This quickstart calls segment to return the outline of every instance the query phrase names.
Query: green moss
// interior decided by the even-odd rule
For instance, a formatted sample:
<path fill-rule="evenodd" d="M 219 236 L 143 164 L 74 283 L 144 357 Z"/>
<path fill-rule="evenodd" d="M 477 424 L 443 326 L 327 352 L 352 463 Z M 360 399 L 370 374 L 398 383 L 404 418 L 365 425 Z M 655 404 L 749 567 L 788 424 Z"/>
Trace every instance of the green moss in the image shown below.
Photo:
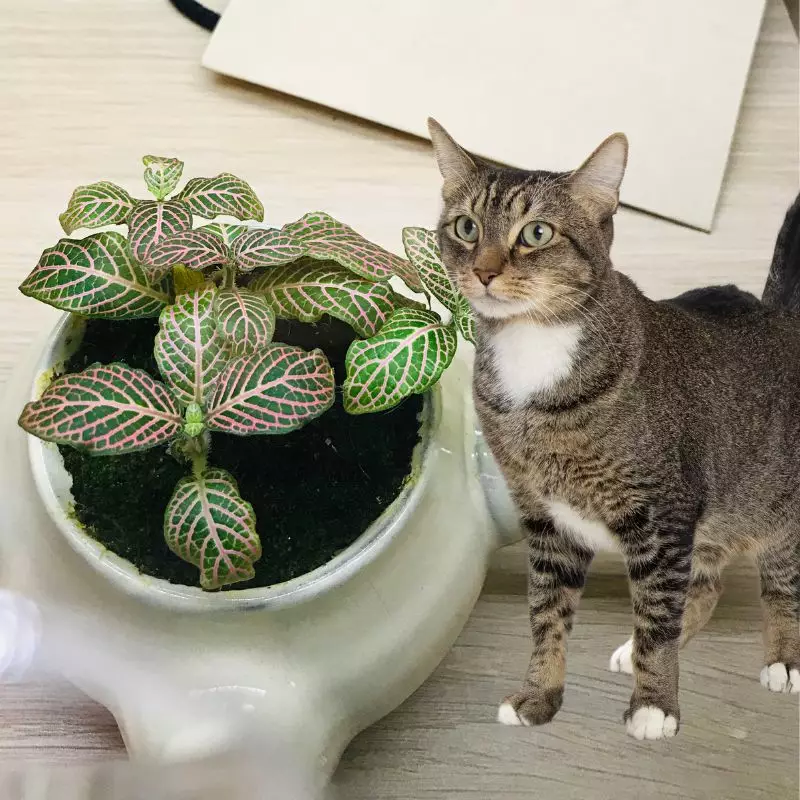
<path fill-rule="evenodd" d="M 227 469 L 236 477 L 242 496 L 254 505 L 263 549 L 254 580 L 231 587 L 238 589 L 269 585 L 294 578 L 321 565 L 352 543 L 383 511 L 399 493 L 410 474 L 413 451 L 417 444 L 422 397 L 414 396 L 389 413 L 355 416 L 346 414 L 339 399 L 329 411 L 300 430 L 286 435 L 245 437 L 213 434 L 209 464 Z M 163 513 L 175 485 L 187 469 L 161 448 L 129 455 L 96 457 L 68 448 L 61 448 L 66 468 L 73 477 L 74 512 L 93 537 L 144 572 L 179 584 L 198 585 L 198 571 L 170 552 L 163 539 Z M 158 324 L 153 320 L 121 322 L 93 320 L 88 323 L 83 343 L 67 364 L 67 371 L 78 371 L 93 363 L 121 361 L 159 376 L 151 349 Z M 275 339 L 308 348 L 321 347 L 332 362 L 339 386 L 344 378 L 344 355 L 353 335 L 346 325 L 327 319 L 314 325 L 279 321 Z"/>

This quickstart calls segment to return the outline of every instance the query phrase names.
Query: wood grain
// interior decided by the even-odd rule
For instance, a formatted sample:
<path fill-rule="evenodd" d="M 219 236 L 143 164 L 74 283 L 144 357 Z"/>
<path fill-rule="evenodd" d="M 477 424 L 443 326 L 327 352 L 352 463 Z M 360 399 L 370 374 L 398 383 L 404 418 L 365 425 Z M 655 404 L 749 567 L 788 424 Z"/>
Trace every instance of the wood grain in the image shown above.
<path fill-rule="evenodd" d="M 106 178 L 142 192 L 140 158 L 145 153 L 181 156 L 191 176 L 230 171 L 249 179 L 265 203 L 269 222 L 280 223 L 322 207 L 396 251 L 402 225 L 430 225 L 437 214 L 439 181 L 426 143 L 272 93 L 213 76 L 198 65 L 207 35 L 178 16 L 167 3 L 148 0 L 28 1 L 4 4 L 0 46 L 2 113 L 0 117 L 0 231 L 4 256 L 0 287 L 0 382 L 4 382 L 33 336 L 52 323 L 54 312 L 19 296 L 16 287 L 45 247 L 61 235 L 56 220 L 75 184 Z M 493 723 L 497 704 L 523 675 L 529 652 L 523 554 L 518 547 L 498 552 L 478 605 L 457 644 L 431 679 L 396 712 L 357 738 L 346 754 L 336 780 L 344 798 L 528 798 L 538 793 L 553 798 L 796 798 L 798 794 L 798 700 L 766 693 L 757 682 L 761 659 L 755 573 L 746 563 L 730 569 L 728 590 L 710 627 L 687 649 L 682 664 L 682 733 L 671 744 L 629 742 L 620 723 L 631 681 L 604 671 L 611 651 L 628 635 L 631 614 L 620 564 L 602 559 L 594 569 L 570 647 L 569 684 L 563 711 L 554 723 L 542 729 L 505 729 Z M 650 296 L 661 297 L 701 284 L 730 281 L 757 292 L 762 288 L 781 216 L 797 191 L 798 99 L 797 43 L 783 3 L 771 0 L 756 52 L 713 233 L 708 235 L 625 209 L 619 215 L 614 259 Z M 0 760 L 82 761 L 121 754 L 123 745 L 108 713 L 61 685 L 0 687 Z"/>

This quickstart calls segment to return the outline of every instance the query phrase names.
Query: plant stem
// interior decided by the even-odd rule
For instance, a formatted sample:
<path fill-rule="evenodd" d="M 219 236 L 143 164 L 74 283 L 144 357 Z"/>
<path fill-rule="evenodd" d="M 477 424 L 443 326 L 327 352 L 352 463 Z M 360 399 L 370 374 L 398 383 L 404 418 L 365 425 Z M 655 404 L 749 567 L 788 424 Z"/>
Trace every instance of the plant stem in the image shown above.
<path fill-rule="evenodd" d="M 222 276 L 221 287 L 224 289 L 231 289 L 235 287 L 236 269 L 234 265 L 230 263 L 226 263 L 223 267 L 222 272 Z"/>
<path fill-rule="evenodd" d="M 208 445 L 205 437 L 202 435 L 197 437 L 192 437 L 186 440 L 185 452 L 192 465 L 192 473 L 196 478 L 200 478 L 207 465 Z"/>

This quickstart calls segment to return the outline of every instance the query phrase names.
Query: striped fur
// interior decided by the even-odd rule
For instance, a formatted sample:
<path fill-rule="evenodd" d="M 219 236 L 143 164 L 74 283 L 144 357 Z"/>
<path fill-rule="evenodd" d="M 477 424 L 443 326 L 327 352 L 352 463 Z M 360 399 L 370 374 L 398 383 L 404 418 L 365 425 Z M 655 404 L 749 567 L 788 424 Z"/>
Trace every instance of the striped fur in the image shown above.
<path fill-rule="evenodd" d="M 625 162 L 624 138 L 611 137 L 574 173 L 529 172 L 495 167 L 463 151 L 435 124 L 430 128 L 444 183 L 439 239 L 443 257 L 454 281 L 474 305 L 478 331 L 473 394 L 483 430 L 529 530 L 529 586 L 533 655 L 523 687 L 502 704 L 499 719 L 511 724 L 540 724 L 555 716 L 563 695 L 567 638 L 594 549 L 604 543 L 618 547 L 627 563 L 634 617 L 631 660 L 636 681 L 626 717 L 629 732 L 640 739 L 675 735 L 680 717 L 678 700 L 679 650 L 710 618 L 722 588 L 721 573 L 732 556 L 749 551 L 759 562 L 765 619 L 765 686 L 800 692 L 800 315 L 779 299 L 795 296 L 779 287 L 794 284 L 773 269 L 769 306 L 734 287 L 711 287 L 658 303 L 649 300 L 611 264 L 612 221 Z M 542 247 L 527 247 L 519 238 L 521 228 L 536 219 L 553 228 L 555 236 Z M 480 231 L 476 242 L 459 241 L 454 220 L 468 214 Z M 581 331 L 562 347 L 541 332 L 546 329 Z M 780 269 L 800 272 L 797 254 L 775 260 Z M 623 651 L 612 659 L 612 668 L 622 669 Z M 479 279 L 489 263 L 490 283 Z"/>

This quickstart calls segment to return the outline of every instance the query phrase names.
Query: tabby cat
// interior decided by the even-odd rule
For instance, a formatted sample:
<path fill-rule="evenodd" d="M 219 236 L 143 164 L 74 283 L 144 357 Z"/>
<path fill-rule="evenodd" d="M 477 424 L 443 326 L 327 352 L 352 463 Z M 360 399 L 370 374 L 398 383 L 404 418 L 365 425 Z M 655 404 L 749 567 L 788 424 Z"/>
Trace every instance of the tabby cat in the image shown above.
<path fill-rule="evenodd" d="M 625 719 L 628 733 L 640 740 L 675 736 L 679 725 L 679 649 L 708 622 L 721 592 L 721 571 L 734 554 L 753 552 L 760 572 L 765 648 L 761 684 L 775 692 L 800 692 L 800 244 L 800 203 L 789 212 L 762 301 L 731 286 L 700 289 L 658 303 L 647 298 L 610 262 L 614 215 L 627 158 L 628 142 L 622 133 L 607 138 L 578 170 L 562 173 L 501 168 L 468 154 L 432 119 L 430 131 L 443 182 L 444 207 L 438 230 L 443 259 L 456 285 L 471 302 L 477 321 L 474 396 L 481 427 L 519 508 L 529 541 L 529 601 L 534 654 L 521 689 L 504 700 L 497 715 L 503 724 L 532 725 L 550 722 L 562 704 L 565 674 L 565 644 L 594 552 L 607 546 L 621 551 L 627 565 L 634 616 L 633 636 L 611 656 L 611 670 L 633 672 L 635 684 Z"/>

